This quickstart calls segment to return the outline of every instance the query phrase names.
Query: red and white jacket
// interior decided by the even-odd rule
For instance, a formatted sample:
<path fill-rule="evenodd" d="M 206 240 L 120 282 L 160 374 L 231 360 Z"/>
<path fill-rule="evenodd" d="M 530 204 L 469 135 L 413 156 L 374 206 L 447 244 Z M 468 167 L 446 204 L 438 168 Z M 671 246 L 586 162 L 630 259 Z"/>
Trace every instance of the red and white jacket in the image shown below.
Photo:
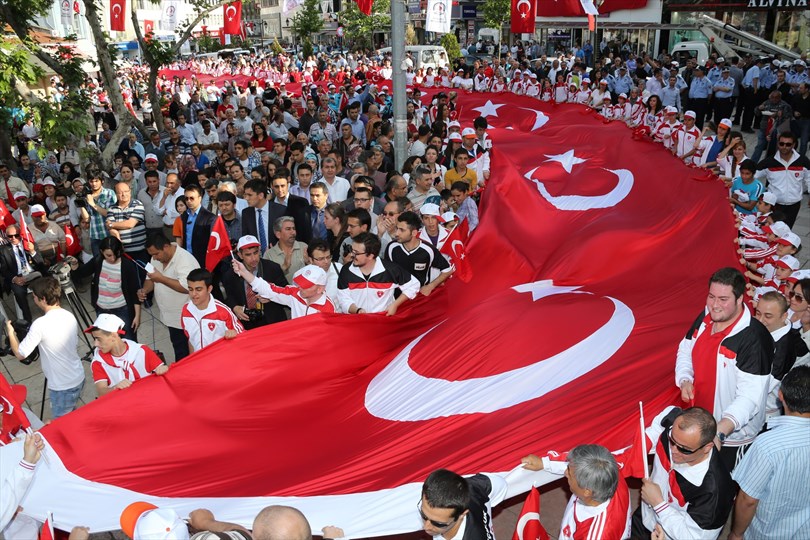
<path fill-rule="evenodd" d="M 207 307 L 203 311 L 199 309 L 190 301 L 185 304 L 181 313 L 181 324 L 191 346 L 196 351 L 201 349 L 222 338 L 227 330 L 235 330 L 238 334 L 244 331 L 242 324 L 228 306 L 212 297 Z"/>
<path fill-rule="evenodd" d="M 336 307 L 332 300 L 324 293 L 318 298 L 309 303 L 299 295 L 300 289 L 296 286 L 292 286 L 280 287 L 268 282 L 257 276 L 251 284 L 254 291 L 260 296 L 290 308 L 292 319 L 316 313 L 333 313 L 337 312 Z"/>
<path fill-rule="evenodd" d="M 126 379 L 133 382 L 151 375 L 153 371 L 163 363 L 154 351 L 148 347 L 127 339 L 122 339 L 127 347 L 125 353 L 119 357 L 114 356 L 110 353 L 102 353 L 96 347 L 91 364 L 91 369 L 94 383 L 106 382 L 111 388 Z"/>
<path fill-rule="evenodd" d="M 696 125 L 691 129 L 687 129 L 683 123 L 677 129 L 672 130 L 672 144 L 676 156 L 683 156 L 696 148 L 700 144 L 701 136 L 700 130 Z M 693 162 L 692 155 L 685 160 L 689 163 Z"/>

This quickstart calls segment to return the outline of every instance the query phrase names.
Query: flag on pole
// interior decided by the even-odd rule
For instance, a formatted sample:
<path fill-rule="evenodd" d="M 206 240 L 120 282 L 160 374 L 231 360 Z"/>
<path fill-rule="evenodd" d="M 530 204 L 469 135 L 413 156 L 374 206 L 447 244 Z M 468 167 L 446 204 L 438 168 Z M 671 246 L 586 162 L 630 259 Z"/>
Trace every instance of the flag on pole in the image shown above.
<path fill-rule="evenodd" d="M 536 9 L 535 4 L 535 0 L 512 0 L 511 9 L 511 33 L 534 33 L 535 29 L 535 16 Z"/>
<path fill-rule="evenodd" d="M 144 20 L 143 23 L 143 31 L 145 39 L 149 39 L 150 38 L 150 34 L 154 34 L 154 20 Z"/>
<path fill-rule="evenodd" d="M 359 10 L 366 15 L 371 15 L 373 3 L 373 0 L 356 0 Z"/>
<path fill-rule="evenodd" d="M 53 525 L 53 517 L 51 512 L 48 512 L 40 533 L 40 540 L 56 540 L 56 537 Z"/>
<path fill-rule="evenodd" d="M 126 0 L 110 0 L 110 31 L 125 31 L 125 22 Z"/>
<path fill-rule="evenodd" d="M 177 16 L 178 2 L 174 0 L 163 0 L 163 9 L 162 20 L 165 28 L 171 30 L 175 30 L 177 23 Z"/>
<path fill-rule="evenodd" d="M 540 496 L 538 490 L 533 486 L 528 495 L 520 512 L 512 540 L 549 540 L 550 538 L 547 532 L 540 521 Z"/>
<path fill-rule="evenodd" d="M 4 376 L 0 373 L 0 415 L 2 415 L 2 424 L 0 424 L 0 444 L 6 444 L 10 442 L 18 431 L 30 428 L 31 424 L 22 408 L 22 403 L 26 400 L 27 391 L 26 387 L 22 385 L 11 385 Z"/>
<path fill-rule="evenodd" d="M 217 216 L 216 220 L 212 228 L 206 255 L 205 266 L 208 271 L 213 271 L 220 261 L 231 254 L 230 240 L 222 218 L 221 216 Z"/>
<path fill-rule="evenodd" d="M 445 242 L 439 251 L 444 254 L 449 256 L 452 264 L 456 267 L 454 274 L 463 282 L 469 282 L 472 277 L 472 271 L 467 258 L 465 245 L 469 235 L 469 225 L 467 220 L 463 219 L 450 233 Z"/>
<path fill-rule="evenodd" d="M 69 222 L 64 225 L 64 230 L 66 239 L 67 249 L 67 255 L 71 256 L 75 256 L 81 253 L 82 249 L 74 228 Z"/>
<path fill-rule="evenodd" d="M 426 17 L 425 30 L 430 32 L 443 33 L 449 33 L 451 29 L 451 6 L 449 0 L 428 0 Z"/>
<path fill-rule="evenodd" d="M 622 476 L 626 478 L 646 478 L 649 476 L 648 453 L 653 444 L 644 431 L 643 424 L 643 415 L 640 404 L 639 412 L 634 423 L 635 427 L 635 433 L 632 445 L 626 449 L 623 453 L 616 455 L 616 460 L 619 465 Z"/>
<path fill-rule="evenodd" d="M 242 4 L 240 1 L 236 1 L 223 5 L 224 14 L 223 12 L 224 30 L 225 34 L 232 35 L 241 35 L 242 31 L 241 24 L 242 16 L 241 18 Z"/>

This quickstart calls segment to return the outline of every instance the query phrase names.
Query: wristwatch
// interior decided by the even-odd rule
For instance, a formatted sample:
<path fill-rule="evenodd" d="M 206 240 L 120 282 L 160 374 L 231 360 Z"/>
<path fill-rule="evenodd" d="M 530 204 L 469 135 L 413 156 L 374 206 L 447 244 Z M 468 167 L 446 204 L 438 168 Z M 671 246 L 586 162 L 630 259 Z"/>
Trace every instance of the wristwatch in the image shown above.
<path fill-rule="evenodd" d="M 721 445 L 724 444 L 725 440 L 726 440 L 727 436 L 726 434 L 722 432 L 718 432 L 717 435 L 718 440 L 720 441 Z"/>

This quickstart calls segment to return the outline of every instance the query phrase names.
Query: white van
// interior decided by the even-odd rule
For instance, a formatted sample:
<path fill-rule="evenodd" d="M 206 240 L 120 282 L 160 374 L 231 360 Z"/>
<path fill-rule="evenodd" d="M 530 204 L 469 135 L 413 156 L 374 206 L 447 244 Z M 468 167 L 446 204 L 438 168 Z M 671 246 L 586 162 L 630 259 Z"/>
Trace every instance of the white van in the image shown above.
<path fill-rule="evenodd" d="M 405 46 L 406 52 L 410 52 L 414 62 L 414 69 L 421 68 L 426 69 L 431 66 L 435 71 L 439 68 L 449 66 L 448 57 L 445 48 L 441 46 L 425 45 L 419 45 L 415 46 Z M 379 50 L 380 55 L 385 56 L 391 54 L 391 47 L 386 47 Z"/>

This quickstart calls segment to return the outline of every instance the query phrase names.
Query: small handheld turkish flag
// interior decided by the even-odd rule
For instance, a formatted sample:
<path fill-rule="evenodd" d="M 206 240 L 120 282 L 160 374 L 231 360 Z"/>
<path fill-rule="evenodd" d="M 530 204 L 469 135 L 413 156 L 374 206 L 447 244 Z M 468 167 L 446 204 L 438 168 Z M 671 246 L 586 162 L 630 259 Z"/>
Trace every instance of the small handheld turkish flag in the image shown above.
<path fill-rule="evenodd" d="M 0 415 L 2 415 L 2 422 L 0 425 L 0 443 L 5 444 L 11 442 L 14 434 L 21 430 L 25 430 L 31 427 L 30 423 L 22 408 L 22 404 L 25 400 L 27 391 L 25 386 L 21 385 L 10 385 L 3 375 L 0 373 Z"/>
<path fill-rule="evenodd" d="M 15 224 L 16 222 L 7 206 L 4 201 L 0 198 L 0 229 L 5 229 L 8 225 Z"/>
<path fill-rule="evenodd" d="M 512 0 L 511 9 L 511 33 L 534 33 L 535 29 L 535 0 Z"/>
<path fill-rule="evenodd" d="M 20 236 L 22 241 L 23 247 L 26 251 L 30 251 L 34 246 L 35 244 L 33 236 L 25 220 L 26 219 L 21 219 L 20 226 Z"/>
<path fill-rule="evenodd" d="M 64 230 L 66 239 L 67 249 L 67 254 L 70 256 L 75 256 L 81 253 L 82 247 L 79 241 L 72 224 L 68 223 L 64 225 Z"/>
<path fill-rule="evenodd" d="M 222 218 L 221 216 L 218 216 L 213 226 L 209 240 L 206 256 L 205 266 L 208 271 L 213 271 L 222 259 L 231 254 L 230 240 Z"/>
<path fill-rule="evenodd" d="M 472 270 L 467 259 L 465 244 L 469 235 L 469 225 L 466 219 L 463 219 L 450 233 L 440 250 L 440 252 L 449 256 L 452 264 L 455 266 L 455 275 L 463 282 L 469 282 L 472 277 Z"/>
<path fill-rule="evenodd" d="M 56 540 L 56 536 L 55 531 L 53 525 L 53 517 L 51 513 L 52 512 L 48 512 L 40 533 L 40 540 Z"/>
<path fill-rule="evenodd" d="M 518 517 L 515 531 L 511 540 L 549 540 L 550 537 L 540 521 L 540 496 L 538 490 L 534 487 L 532 487 Z"/>

